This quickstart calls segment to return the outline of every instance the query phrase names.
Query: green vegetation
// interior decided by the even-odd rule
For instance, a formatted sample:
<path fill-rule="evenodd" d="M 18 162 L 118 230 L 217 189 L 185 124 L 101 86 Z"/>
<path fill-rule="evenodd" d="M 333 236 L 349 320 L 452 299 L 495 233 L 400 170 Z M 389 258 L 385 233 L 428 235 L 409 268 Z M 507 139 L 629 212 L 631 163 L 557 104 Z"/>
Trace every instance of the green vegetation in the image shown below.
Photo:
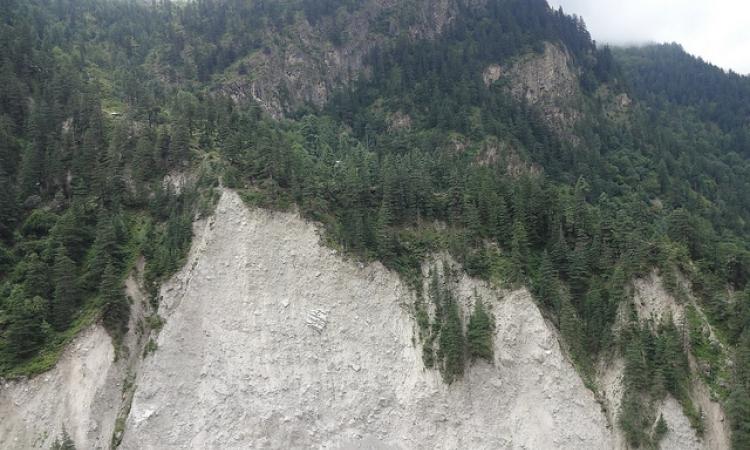
<path fill-rule="evenodd" d="M 493 363 L 494 349 L 493 345 L 494 319 L 478 295 L 474 293 L 474 306 L 465 330 L 462 317 L 464 313 L 455 293 L 458 282 L 458 273 L 445 260 L 439 269 L 433 266 L 430 270 L 430 278 L 427 293 L 434 313 L 431 318 L 426 305 L 417 302 L 417 320 L 420 327 L 420 336 L 423 348 L 423 360 L 426 367 L 439 369 L 446 383 L 452 383 L 463 376 L 467 363 L 482 359 Z"/>
<path fill-rule="evenodd" d="M 692 426 L 701 434 L 703 430 L 701 412 L 696 410 L 690 397 L 690 373 L 686 352 L 682 344 L 682 334 L 671 319 L 659 325 L 654 329 L 638 324 L 634 318 L 622 336 L 623 353 L 625 360 L 625 386 L 619 420 L 629 442 L 633 447 L 655 447 L 661 436 L 657 428 L 652 435 L 650 431 L 655 419 L 654 407 L 668 394 L 679 401 Z"/>
<path fill-rule="evenodd" d="M 177 268 L 189 245 L 194 207 L 199 196 L 196 190 L 187 186 L 179 195 L 161 183 L 163 175 L 175 170 L 189 170 L 192 159 L 185 146 L 178 147 L 182 123 L 190 123 L 190 111 L 166 108 L 148 112 L 148 123 L 137 118 L 109 116 L 101 105 L 116 102 L 132 107 L 143 92 L 124 94 L 122 81 L 112 81 L 132 68 L 129 62 L 99 59 L 112 41 L 107 39 L 87 45 L 83 34 L 107 29 L 106 24 L 76 22 L 76 14 L 89 9 L 106 16 L 123 6 L 117 2 L 99 6 L 98 2 L 66 2 L 52 6 L 43 2 L 3 2 L 3 20 L 0 24 L 0 80 L 8 85 L 0 95 L 0 337 L 0 376 L 32 375 L 50 368 L 67 342 L 100 316 L 116 341 L 126 332 L 130 308 L 121 283 L 139 254 L 147 255 L 146 279 L 152 286 Z M 189 137 L 191 147 L 198 136 Z"/>
<path fill-rule="evenodd" d="M 450 384 L 461 377 L 465 371 L 466 351 L 466 341 L 464 333 L 460 307 L 454 293 L 455 275 L 446 262 L 441 273 L 435 267 L 431 270 L 428 294 L 434 309 L 434 317 L 430 325 L 430 335 L 423 348 L 423 356 L 427 367 L 437 366 L 440 370 L 446 383 Z M 437 348 L 433 351 L 433 345 L 437 343 Z"/>
<path fill-rule="evenodd" d="M 668 432 L 669 430 L 668 426 L 662 415 L 660 415 L 655 427 L 653 435 L 654 435 L 653 439 L 655 443 L 659 443 Z"/>
<path fill-rule="evenodd" d="M 469 357 L 473 360 L 480 358 L 492 363 L 494 354 L 493 345 L 494 318 L 487 311 L 482 300 L 475 294 L 475 301 L 474 308 L 468 323 L 466 335 L 468 351 Z"/>
<path fill-rule="evenodd" d="M 60 437 L 55 439 L 53 443 L 50 448 L 50 450 L 75 450 L 75 445 L 73 441 L 64 427 Z"/>
<path fill-rule="evenodd" d="M 0 277 L 0 375 L 34 373 L 49 367 L 66 341 L 99 314 L 115 338 L 125 333 L 129 306 L 122 292 L 122 280 L 139 254 L 147 260 L 145 277 L 156 307 L 156 286 L 184 262 L 196 209 L 210 206 L 219 177 L 254 205 L 277 208 L 297 206 L 304 216 L 324 224 L 329 242 L 359 258 L 380 260 L 421 291 L 421 267 L 425 257 L 445 250 L 471 275 L 495 282 L 529 286 L 545 315 L 560 329 L 571 357 L 587 380 L 601 354 L 617 348 L 626 359 L 626 388 L 621 423 L 632 444 L 650 445 L 654 402 L 672 394 L 699 428 L 699 413 L 690 402 L 687 351 L 709 366 L 708 382 L 722 387 L 737 449 L 750 447 L 750 186 L 749 79 L 722 73 L 670 46 L 614 51 L 594 45 L 581 20 L 550 9 L 543 0 L 456 1 L 456 17 L 435 39 L 416 39 L 403 32 L 416 18 L 413 0 L 364 19 L 381 40 L 364 59 L 372 74 L 338 88 L 324 107 L 295 104 L 289 92 L 279 96 L 287 118 L 273 120 L 254 101 L 234 102 L 221 83 L 253 76 L 252 58 L 274 52 L 306 20 L 329 45 L 346 44 L 350 38 L 340 26 L 365 0 L 194 1 L 181 3 L 84 0 L 9 0 L 0 5 Z M 580 76 L 573 140 L 560 135 L 534 107 L 510 96 L 505 81 L 486 86 L 481 74 L 489 64 L 509 65 L 520 57 L 542 51 L 545 41 L 565 45 Z M 492 357 L 486 304 L 478 300 L 464 335 L 462 317 L 451 290 L 431 283 L 427 297 L 415 305 L 426 366 L 439 368 L 449 383 L 462 375 L 467 360 Z M 688 309 L 690 345 L 680 338 L 678 324 L 666 323 L 649 328 L 633 320 L 619 337 L 610 333 L 619 307 L 626 301 L 628 281 L 658 268 L 670 290 L 685 304 L 679 276 L 685 275 L 705 320 Z M 195 187 L 170 188 L 164 176 L 196 175 Z M 720 359 L 701 330 L 707 321 L 724 346 Z M 613 115 L 614 97 L 605 93 L 626 93 L 636 102 Z M 408 117 L 408 126 L 394 126 L 394 117 Z"/>

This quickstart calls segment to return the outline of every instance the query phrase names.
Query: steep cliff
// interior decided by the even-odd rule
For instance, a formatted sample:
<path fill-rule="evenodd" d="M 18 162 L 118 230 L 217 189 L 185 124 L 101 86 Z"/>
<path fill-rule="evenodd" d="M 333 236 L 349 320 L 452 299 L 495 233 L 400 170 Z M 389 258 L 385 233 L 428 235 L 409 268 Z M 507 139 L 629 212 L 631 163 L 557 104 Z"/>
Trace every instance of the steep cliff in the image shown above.
<path fill-rule="evenodd" d="M 225 192 L 214 217 L 206 226 L 192 261 L 163 291 L 163 311 L 167 323 L 159 336 L 157 352 L 146 360 L 136 380 L 137 387 L 123 442 L 123 448 L 199 447 L 204 448 L 246 447 L 251 444 L 280 448 L 301 447 L 348 448 L 596 448 L 609 445 L 610 433 L 600 408 L 562 353 L 555 333 L 548 327 L 526 291 L 499 292 L 465 276 L 459 283 L 459 296 L 466 300 L 477 292 L 485 299 L 496 319 L 494 364 L 478 363 L 469 369 L 461 381 L 446 386 L 437 371 L 424 369 L 411 310 L 413 294 L 398 277 L 377 265 L 364 266 L 345 260 L 321 245 L 315 227 L 293 214 L 247 209 L 233 192 Z"/>
<path fill-rule="evenodd" d="M 512 96 L 518 100 L 526 102 L 539 110 L 546 123 L 561 137 L 567 140 L 577 142 L 577 138 L 571 130 L 582 115 L 581 109 L 580 74 L 566 47 L 545 42 L 541 53 L 530 53 L 521 57 L 506 67 L 496 64 L 487 66 L 482 75 L 484 82 L 488 86 L 497 81 L 505 81 Z"/>
<path fill-rule="evenodd" d="M 225 191 L 213 217 L 199 223 L 187 265 L 162 288 L 160 314 L 166 322 L 157 339 L 157 349 L 141 359 L 145 336 L 140 337 L 130 358 L 115 360 L 111 340 L 98 325 L 78 337 L 52 372 L 30 380 L 7 383 L 0 393 L 0 410 L 3 414 L 0 437 L 3 448 L 46 448 L 65 426 L 80 448 L 108 448 L 113 435 L 122 439 L 121 448 L 238 448 L 260 443 L 276 448 L 320 446 L 327 448 L 598 448 L 610 446 L 612 436 L 601 408 L 561 351 L 556 332 L 546 323 L 526 291 L 501 292 L 464 275 L 458 281 L 457 294 L 465 309 L 480 295 L 495 319 L 493 363 L 477 362 L 470 367 L 462 379 L 447 386 L 438 371 L 424 368 L 413 309 L 414 293 L 395 275 L 378 264 L 364 265 L 346 260 L 320 244 L 317 228 L 295 214 L 248 209 L 234 192 Z M 130 407 L 123 434 L 118 415 Z M 128 392 L 134 390 L 131 406 Z"/>
<path fill-rule="evenodd" d="M 45 448 L 65 428 L 81 448 L 108 448 L 111 442 L 121 442 L 121 448 L 238 448 L 260 443 L 275 448 L 303 447 L 350 448 L 628 448 L 616 424 L 622 396 L 623 363 L 618 359 L 603 365 L 598 378 L 605 407 L 601 407 L 561 350 L 556 331 L 545 321 L 526 290 L 501 291 L 461 274 L 454 289 L 465 324 L 473 303 L 480 297 L 495 320 L 492 363 L 474 362 L 460 380 L 446 385 L 437 369 L 425 369 L 413 307 L 416 294 L 395 275 L 378 264 L 365 265 L 341 258 L 337 252 L 321 245 L 318 228 L 295 214 L 247 208 L 234 191 L 225 190 L 213 216 L 196 223 L 196 235 L 186 266 L 162 287 L 160 315 L 166 322 L 148 356 L 141 352 L 149 336 L 139 324 L 149 310 L 134 275 L 125 284 L 136 308 L 124 349 L 130 349 L 116 359 L 110 338 L 99 325 L 92 326 L 72 343 L 54 370 L 32 379 L 6 382 L 0 391 L 0 444 L 4 448 Z M 676 401 L 669 396 L 656 409 L 669 426 L 662 448 L 728 448 L 728 436 L 719 404 L 711 400 L 706 387 L 697 378 L 692 389 L 694 400 L 704 412 L 705 436 L 698 437 Z M 685 308 L 666 292 L 660 278 L 654 274 L 634 282 L 634 306 L 644 324 L 667 313 L 682 322 Z M 425 265 L 425 284 L 431 270 Z"/>
<path fill-rule="evenodd" d="M 389 0 L 368 0 L 352 12 L 342 8 L 333 16 L 315 23 L 301 16 L 283 30 L 269 29 L 263 39 L 265 49 L 253 53 L 237 63 L 221 77 L 220 90 L 238 101 L 253 99 L 266 111 L 275 117 L 280 117 L 287 111 L 306 105 L 323 106 L 335 90 L 361 76 L 369 76 L 365 59 L 371 50 L 385 45 L 396 37 L 406 37 L 413 40 L 434 38 L 449 24 L 456 13 L 457 4 L 455 0 L 426 1 L 422 0 L 407 4 Z"/>

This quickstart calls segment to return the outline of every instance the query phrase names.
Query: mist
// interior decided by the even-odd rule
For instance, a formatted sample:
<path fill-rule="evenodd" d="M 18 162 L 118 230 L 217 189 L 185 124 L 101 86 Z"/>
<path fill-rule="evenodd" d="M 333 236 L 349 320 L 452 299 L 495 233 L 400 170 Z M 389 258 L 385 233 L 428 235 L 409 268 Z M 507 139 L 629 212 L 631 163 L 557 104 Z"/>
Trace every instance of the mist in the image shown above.
<path fill-rule="evenodd" d="M 650 43 L 675 42 L 682 44 L 686 51 L 722 68 L 744 74 L 750 74 L 750 3 L 745 0 L 632 0 L 625 2 L 618 0 L 548 0 L 554 8 L 561 6 L 566 13 L 582 16 L 593 38 L 598 42 L 613 45 L 634 45 Z"/>

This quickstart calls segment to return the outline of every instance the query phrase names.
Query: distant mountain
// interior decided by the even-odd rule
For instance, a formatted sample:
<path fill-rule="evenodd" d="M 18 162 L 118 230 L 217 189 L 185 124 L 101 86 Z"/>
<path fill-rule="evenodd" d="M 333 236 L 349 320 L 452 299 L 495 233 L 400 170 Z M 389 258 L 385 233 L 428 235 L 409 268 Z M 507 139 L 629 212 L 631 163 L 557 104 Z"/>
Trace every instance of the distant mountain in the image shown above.
<path fill-rule="evenodd" d="M 689 54 L 678 43 L 616 49 L 615 54 L 624 69 L 631 86 L 636 94 L 643 99 L 660 104 L 667 102 L 677 105 L 695 108 L 701 119 L 714 122 L 725 131 L 747 130 L 750 125 L 750 106 L 746 100 L 750 94 L 750 77 L 728 72 Z M 747 146 L 741 150 L 748 151 Z"/>

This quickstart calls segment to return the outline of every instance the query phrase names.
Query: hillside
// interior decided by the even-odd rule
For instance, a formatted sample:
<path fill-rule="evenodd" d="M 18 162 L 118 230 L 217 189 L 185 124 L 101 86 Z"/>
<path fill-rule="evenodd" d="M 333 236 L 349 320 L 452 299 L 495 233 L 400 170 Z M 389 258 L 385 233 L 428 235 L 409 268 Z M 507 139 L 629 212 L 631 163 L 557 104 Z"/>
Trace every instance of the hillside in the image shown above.
<path fill-rule="evenodd" d="M 267 362 L 272 373 L 295 349 L 283 347 L 303 335 L 280 326 L 286 313 L 272 308 L 292 293 L 306 306 L 312 299 L 295 291 L 301 272 L 278 268 L 289 280 L 275 287 L 252 267 L 239 268 L 226 290 L 210 282 L 224 273 L 221 264 L 189 255 L 192 223 L 209 216 L 218 200 L 220 218 L 233 189 L 258 217 L 252 219 L 236 204 L 220 238 L 246 242 L 276 266 L 285 257 L 287 233 L 259 242 L 267 227 L 243 228 L 260 217 L 288 218 L 272 226 L 304 237 L 289 246 L 308 249 L 306 259 L 327 250 L 393 277 L 393 288 L 375 287 L 380 308 L 346 313 L 399 329 L 398 346 L 382 351 L 402 352 L 399 373 L 436 391 L 462 414 L 455 424 L 470 427 L 454 436 L 476 436 L 484 411 L 466 398 L 498 377 L 511 380 L 491 396 L 538 395 L 517 372 L 529 356 L 504 338 L 512 327 L 497 310 L 534 316 L 528 340 L 560 335 L 560 344 L 545 347 L 568 388 L 548 405 L 562 415 L 556 426 L 562 434 L 569 416 L 584 414 L 600 427 L 603 418 L 614 431 L 581 439 L 618 447 L 669 447 L 744 448 L 750 445 L 750 230 L 747 77 L 725 73 L 670 46 L 612 50 L 594 45 L 581 20 L 550 9 L 544 0 L 411 0 L 403 3 L 380 0 L 212 0 L 146 3 L 115 0 L 3 1 L 0 38 L 0 296 L 0 375 L 11 380 L 48 372 L 76 339 L 102 324 L 112 338 L 112 355 L 149 383 L 130 386 L 134 409 L 119 411 L 114 441 L 134 448 L 186 439 L 189 408 L 159 372 L 185 376 L 177 385 L 187 390 L 207 388 L 191 361 L 209 362 L 233 351 L 234 340 L 219 336 L 183 349 L 180 337 L 233 322 L 252 323 L 254 307 L 267 321 L 280 353 Z M 493 297 L 486 311 L 474 311 L 424 272 L 438 254 L 453 262 L 458 280 L 469 278 Z M 178 309 L 161 283 L 198 267 L 205 282 Z M 356 293 L 361 281 L 328 279 L 355 267 L 327 259 L 319 277 Z M 208 423 L 195 442 L 226 446 L 229 423 Z M 320 285 L 313 325 L 339 301 L 332 285 Z M 292 439 L 281 432 L 268 438 L 291 445 L 335 445 L 332 435 Z M 352 389 L 369 402 L 382 391 L 387 399 L 401 386 L 366 384 Z M 125 280 L 139 274 L 146 304 L 129 301 L 123 290 Z M 395 419 L 378 425 L 391 440 L 417 433 Z M 157 408 L 174 408 L 172 420 L 163 416 L 144 425 L 150 433 L 127 434 Z M 431 407 L 408 395 L 394 412 L 426 414 Z M 253 381 L 253 389 L 290 388 L 285 374 Z M 290 210 L 319 227 L 326 250 L 316 247 L 311 229 L 285 216 Z M 516 432 L 530 444 L 548 442 L 534 424 Z M 514 447 L 521 444 L 491 440 L 509 430 L 499 424 L 486 435 L 488 445 Z M 259 296 L 232 313 L 241 285 Z M 357 349 L 345 349 L 327 355 L 344 367 Z M 304 374 L 324 370 L 312 359 L 295 363 Z M 503 421 L 539 420 L 541 412 L 527 412 Z M 208 410 L 221 401 L 208 392 L 200 404 Z M 269 396 L 255 406 L 277 400 L 281 409 L 292 398 Z M 247 255 L 226 243 L 227 259 Z M 550 446 L 571 448 L 573 440 L 562 437 Z M 230 382 L 246 365 L 233 360 Z M 47 442 L 66 424 L 51 423 Z M 216 295 L 210 305 L 189 299 Z M 365 334 L 351 344 L 370 348 Z M 216 388 L 230 396 L 239 385 Z M 399 297 L 404 313 L 389 309 Z M 69 424 L 81 440 L 81 424 Z M 246 423 L 253 431 L 267 425 Z"/>

